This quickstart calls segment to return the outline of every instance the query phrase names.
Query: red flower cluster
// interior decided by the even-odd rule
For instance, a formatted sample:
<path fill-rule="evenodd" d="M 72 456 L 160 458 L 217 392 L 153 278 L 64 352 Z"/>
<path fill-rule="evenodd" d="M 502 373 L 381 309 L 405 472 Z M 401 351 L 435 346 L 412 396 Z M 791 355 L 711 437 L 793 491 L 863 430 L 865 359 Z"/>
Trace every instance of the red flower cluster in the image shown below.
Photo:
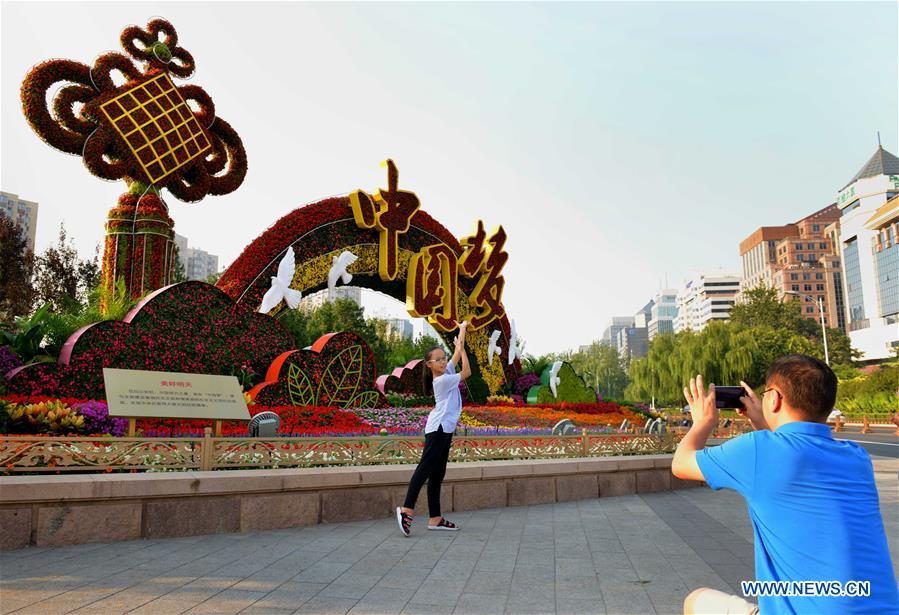
<path fill-rule="evenodd" d="M 289 333 L 277 320 L 265 315 L 246 311 L 213 286 L 202 282 L 190 281 L 161 289 L 150 295 L 129 313 L 123 321 L 106 321 L 92 325 L 73 334 L 66 343 L 57 364 L 36 364 L 14 370 L 8 378 L 7 388 L 12 395 L 106 399 L 102 371 L 104 367 L 158 371 L 228 375 L 238 374 L 241 364 L 247 364 L 258 373 L 264 372 L 276 356 L 293 347 L 294 341 Z"/>
<path fill-rule="evenodd" d="M 252 416 L 264 411 L 272 411 L 280 416 L 279 434 L 305 436 L 340 434 L 377 434 L 377 429 L 365 423 L 354 414 L 331 407 L 311 407 L 279 406 L 269 407 L 254 405 L 250 409 Z M 137 423 L 138 430 L 146 437 L 172 437 L 203 436 L 205 427 L 213 427 L 213 421 L 172 419 L 140 419 Z M 222 436 L 243 437 L 247 436 L 247 423 L 238 421 L 225 421 L 222 426 Z"/>

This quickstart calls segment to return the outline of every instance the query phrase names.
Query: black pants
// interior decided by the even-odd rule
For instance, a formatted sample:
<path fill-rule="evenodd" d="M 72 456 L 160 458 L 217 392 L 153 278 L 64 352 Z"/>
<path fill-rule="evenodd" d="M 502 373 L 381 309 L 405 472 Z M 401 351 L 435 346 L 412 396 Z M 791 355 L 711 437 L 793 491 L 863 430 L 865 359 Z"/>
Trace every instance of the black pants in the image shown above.
<path fill-rule="evenodd" d="M 408 489 L 404 505 L 407 509 L 414 509 L 418 495 L 426 479 L 428 483 L 427 491 L 429 512 L 430 517 L 441 517 L 440 494 L 442 482 L 445 475 L 453 434 L 444 432 L 441 426 L 438 430 L 425 435 L 425 443 L 421 459 L 413 474 Z"/>

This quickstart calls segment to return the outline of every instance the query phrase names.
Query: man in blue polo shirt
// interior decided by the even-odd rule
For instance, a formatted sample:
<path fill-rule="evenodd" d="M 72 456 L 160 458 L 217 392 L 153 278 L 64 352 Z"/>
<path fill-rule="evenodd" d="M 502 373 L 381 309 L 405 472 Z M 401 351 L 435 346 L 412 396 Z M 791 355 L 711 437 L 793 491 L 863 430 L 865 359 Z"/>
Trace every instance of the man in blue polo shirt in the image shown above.
<path fill-rule="evenodd" d="M 684 613 L 754 613 L 770 614 L 867 613 L 882 615 L 899 613 L 899 594 L 887 544 L 871 462 L 866 450 L 852 442 L 835 440 L 825 422 L 834 405 L 838 379 L 824 362 L 805 355 L 788 355 L 770 365 L 761 400 L 746 383 L 743 413 L 757 430 L 711 448 L 703 448 L 718 421 L 713 383 L 705 392 L 701 376 L 697 376 L 684 391 L 695 423 L 678 446 L 672 462 L 672 473 L 679 478 L 705 481 L 712 489 L 733 488 L 746 499 L 755 535 L 756 581 L 795 582 L 769 586 L 777 595 L 759 595 L 758 607 L 740 597 L 705 588 L 692 592 L 685 601 Z M 870 582 L 870 595 L 864 597 L 865 585 L 856 582 Z M 826 584 L 797 583 L 806 581 L 831 582 Z"/>

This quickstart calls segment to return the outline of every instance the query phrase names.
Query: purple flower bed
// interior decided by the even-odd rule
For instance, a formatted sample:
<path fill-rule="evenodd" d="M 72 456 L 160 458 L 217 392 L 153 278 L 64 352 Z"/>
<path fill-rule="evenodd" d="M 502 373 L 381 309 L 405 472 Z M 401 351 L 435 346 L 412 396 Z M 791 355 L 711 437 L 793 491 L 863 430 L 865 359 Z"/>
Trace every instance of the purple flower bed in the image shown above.
<path fill-rule="evenodd" d="M 84 431 L 88 434 L 107 434 L 119 437 L 124 436 L 128 424 L 128 420 L 124 418 L 109 417 L 108 408 L 106 402 L 91 401 L 72 404 L 72 408 L 84 417 Z"/>
<path fill-rule="evenodd" d="M 526 374 L 515 380 L 513 387 L 513 393 L 525 399 L 531 387 L 540 385 L 540 379 L 539 375 L 534 374 Z"/>
<path fill-rule="evenodd" d="M 383 409 L 353 409 L 347 410 L 357 416 L 366 423 L 376 428 L 387 428 L 393 433 L 404 431 L 409 431 L 411 436 L 419 434 L 423 429 L 430 411 L 431 407 L 413 407 L 409 408 L 399 407 L 394 407 Z"/>
<path fill-rule="evenodd" d="M 22 365 L 21 361 L 12 349 L 8 346 L 0 346 L 0 382 L 2 382 L 6 373 Z"/>

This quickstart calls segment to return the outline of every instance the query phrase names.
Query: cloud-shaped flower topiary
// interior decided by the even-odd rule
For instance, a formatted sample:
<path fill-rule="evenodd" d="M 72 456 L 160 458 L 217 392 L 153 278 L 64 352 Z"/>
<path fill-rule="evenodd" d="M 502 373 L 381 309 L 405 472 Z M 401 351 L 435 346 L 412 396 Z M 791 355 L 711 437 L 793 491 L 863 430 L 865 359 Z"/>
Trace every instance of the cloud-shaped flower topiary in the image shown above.
<path fill-rule="evenodd" d="M 16 369 L 8 374 L 7 387 L 12 394 L 104 400 L 103 367 L 159 371 L 229 375 L 239 373 L 241 364 L 247 364 L 261 374 L 277 356 L 293 347 L 294 342 L 289 332 L 275 319 L 240 306 L 224 293 L 213 286 L 202 282 L 188 281 L 157 290 L 130 311 L 122 321 L 106 321 L 88 326 L 72 334 L 63 347 L 58 363 L 31 365 Z"/>

